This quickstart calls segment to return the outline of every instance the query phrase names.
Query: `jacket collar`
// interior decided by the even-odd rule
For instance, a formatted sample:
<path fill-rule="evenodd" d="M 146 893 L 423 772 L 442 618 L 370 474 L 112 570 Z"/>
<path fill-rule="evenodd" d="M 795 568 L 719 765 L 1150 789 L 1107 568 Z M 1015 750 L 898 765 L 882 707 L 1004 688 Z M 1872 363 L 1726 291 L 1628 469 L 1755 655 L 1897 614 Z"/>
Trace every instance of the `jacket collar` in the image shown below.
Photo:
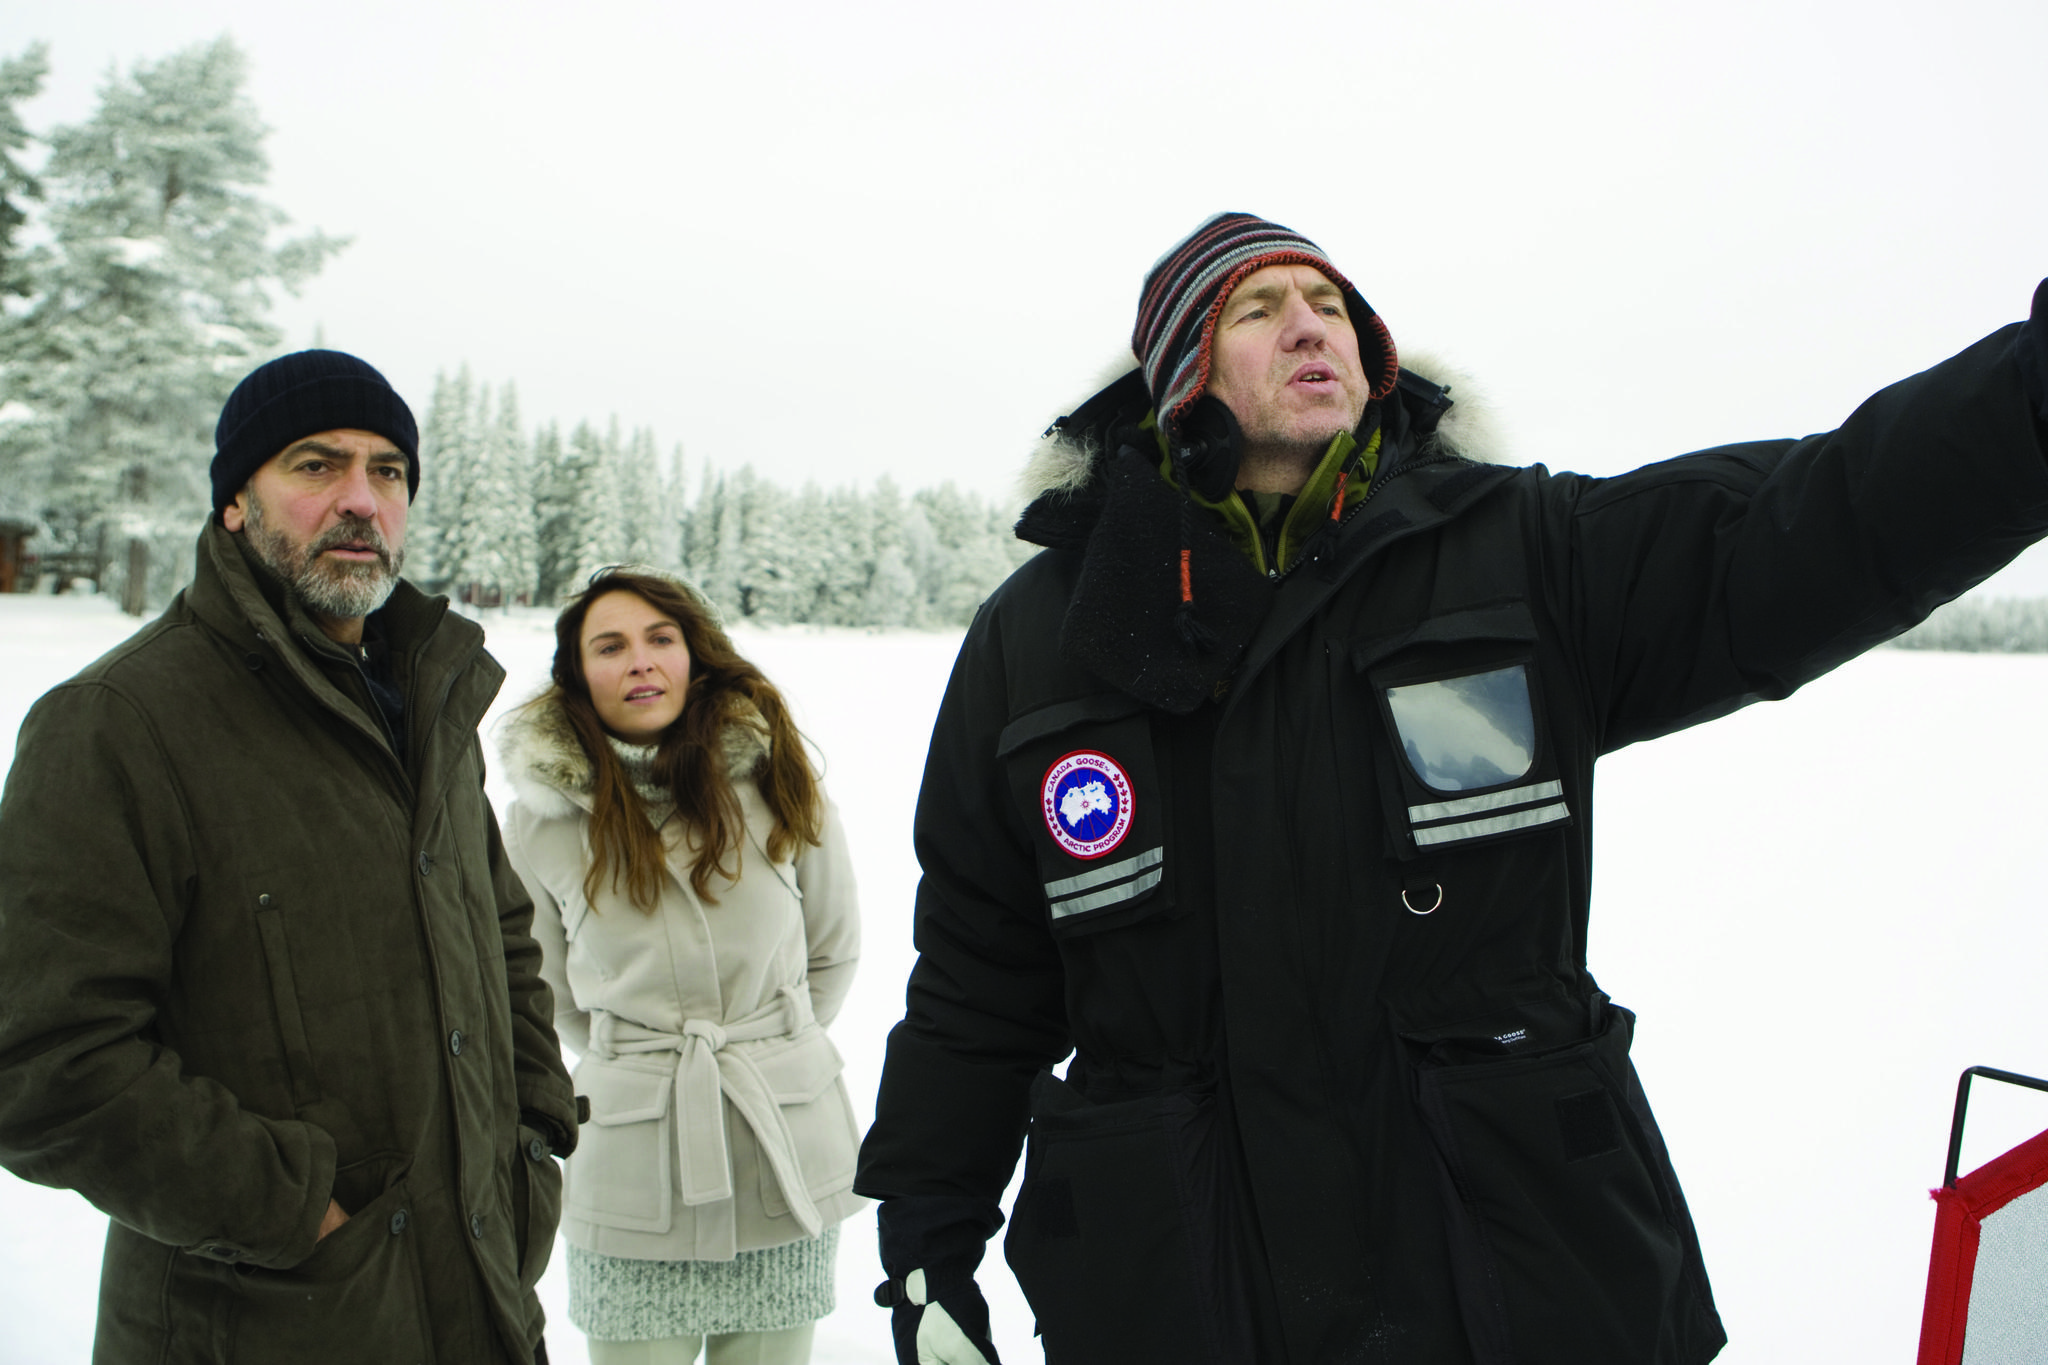
<path fill-rule="evenodd" d="M 336 684 L 330 670 L 356 667 L 346 650 L 328 639 L 273 575 L 253 561 L 242 540 L 210 515 L 198 541 L 194 580 L 184 593 L 186 604 L 200 621 L 252 661 L 252 668 L 274 660 L 312 697 L 381 745 L 386 741 L 381 727 Z M 491 702 L 505 675 L 483 650 L 483 632 L 476 624 L 449 612 L 446 597 L 425 595 L 402 578 L 378 617 L 409 697 L 412 725 L 431 725 L 445 706 L 453 718 L 473 729 Z"/>
<path fill-rule="evenodd" d="M 539 815 L 555 817 L 593 810 L 595 768 L 582 746 L 553 688 L 510 712 L 496 725 L 494 738 L 517 796 Z M 751 709 L 724 730 L 723 741 L 727 771 L 734 781 L 755 775 L 769 756 L 767 726 Z M 651 784 L 652 747 L 614 743 L 657 825 L 664 823 L 671 796 Z"/>
<path fill-rule="evenodd" d="M 1368 502 L 1310 547 L 1306 563 L 1277 585 L 1272 606 L 1248 643 L 1233 682 L 1242 682 L 1255 675 L 1340 587 L 1354 577 L 1371 558 L 1400 541 L 1445 525 L 1515 475 L 1511 468 L 1425 453 L 1389 469 Z"/>

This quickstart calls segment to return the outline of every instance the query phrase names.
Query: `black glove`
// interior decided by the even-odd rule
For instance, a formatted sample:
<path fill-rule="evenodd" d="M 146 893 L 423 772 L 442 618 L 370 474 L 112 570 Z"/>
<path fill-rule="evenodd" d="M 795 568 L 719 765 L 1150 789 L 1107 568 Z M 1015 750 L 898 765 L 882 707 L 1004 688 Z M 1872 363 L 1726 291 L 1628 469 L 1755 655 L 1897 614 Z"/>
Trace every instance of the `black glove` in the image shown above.
<path fill-rule="evenodd" d="M 903 1196 L 882 1201 L 877 1217 L 882 1265 L 891 1278 L 875 1290 L 876 1304 L 893 1309 L 892 1329 L 899 1365 L 1001 1365 L 992 1341 L 988 1306 L 973 1277 L 989 1238 L 1004 1222 L 998 1206 L 990 1201 L 961 1196 Z"/>

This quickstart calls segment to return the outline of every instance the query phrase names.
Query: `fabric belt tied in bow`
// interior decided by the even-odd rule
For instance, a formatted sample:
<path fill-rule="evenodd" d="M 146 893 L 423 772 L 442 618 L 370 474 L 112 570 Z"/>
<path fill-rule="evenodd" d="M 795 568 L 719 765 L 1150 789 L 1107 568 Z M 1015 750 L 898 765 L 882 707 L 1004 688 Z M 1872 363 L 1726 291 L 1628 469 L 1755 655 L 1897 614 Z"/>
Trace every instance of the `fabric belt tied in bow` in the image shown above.
<path fill-rule="evenodd" d="M 792 1036 L 816 1022 L 806 990 L 784 986 L 775 1001 L 752 1014 L 725 1024 L 703 1019 L 686 1019 L 679 1034 L 654 1030 L 602 1011 L 592 1011 L 592 1049 L 607 1057 L 674 1050 L 678 1055 L 674 1084 L 678 1121 L 675 1125 L 684 1205 L 696 1206 L 730 1198 L 734 1194 L 721 1098 L 729 1101 L 750 1126 L 795 1218 L 810 1236 L 819 1236 L 823 1225 L 799 1167 L 794 1138 L 766 1077 L 747 1053 L 729 1049 L 729 1044 Z"/>

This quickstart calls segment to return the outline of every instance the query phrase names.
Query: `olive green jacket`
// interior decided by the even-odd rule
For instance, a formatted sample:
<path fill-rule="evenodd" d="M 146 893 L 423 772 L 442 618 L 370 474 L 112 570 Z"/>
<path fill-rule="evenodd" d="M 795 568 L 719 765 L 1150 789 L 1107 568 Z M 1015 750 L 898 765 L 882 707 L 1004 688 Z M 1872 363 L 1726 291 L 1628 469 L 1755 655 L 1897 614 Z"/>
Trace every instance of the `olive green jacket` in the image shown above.
<path fill-rule="evenodd" d="M 476 627 L 403 583 L 379 616 L 407 704 L 403 753 L 396 752 L 350 650 L 329 642 L 216 522 L 200 538 L 196 581 L 154 623 L 39 701 L 24 722 L 0 807 L 0 1163 L 25 1179 L 77 1190 L 112 1218 L 102 1277 L 94 1362 L 530 1362 L 544 1319 L 532 1287 L 546 1264 L 559 1212 L 560 1176 L 547 1139 L 573 1146 L 575 1111 L 530 930 L 531 904 L 508 866 L 485 794 L 477 726 L 504 677 Z M 315 1247 L 330 1195 L 353 1217 Z M 521 1125 L 522 1110 L 548 1120 L 545 1135 Z"/>

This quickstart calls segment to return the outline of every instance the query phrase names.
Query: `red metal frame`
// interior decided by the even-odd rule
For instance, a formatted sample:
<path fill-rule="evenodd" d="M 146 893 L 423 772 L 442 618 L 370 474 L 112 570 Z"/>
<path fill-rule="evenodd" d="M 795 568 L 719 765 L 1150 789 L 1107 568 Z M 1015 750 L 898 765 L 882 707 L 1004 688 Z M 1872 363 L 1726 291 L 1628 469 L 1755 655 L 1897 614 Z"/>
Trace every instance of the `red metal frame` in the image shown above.
<path fill-rule="evenodd" d="M 1982 1221 L 2017 1198 L 2048 1183 L 2048 1131 L 2036 1135 L 1960 1179 L 1954 1175 L 1970 1078 L 1974 1073 L 2048 1090 L 2048 1083 L 1986 1068 L 1970 1068 L 1961 1079 L 1952 1132 L 1947 1185 L 1931 1192 L 1937 1212 L 1917 1365 L 1961 1365 Z"/>

